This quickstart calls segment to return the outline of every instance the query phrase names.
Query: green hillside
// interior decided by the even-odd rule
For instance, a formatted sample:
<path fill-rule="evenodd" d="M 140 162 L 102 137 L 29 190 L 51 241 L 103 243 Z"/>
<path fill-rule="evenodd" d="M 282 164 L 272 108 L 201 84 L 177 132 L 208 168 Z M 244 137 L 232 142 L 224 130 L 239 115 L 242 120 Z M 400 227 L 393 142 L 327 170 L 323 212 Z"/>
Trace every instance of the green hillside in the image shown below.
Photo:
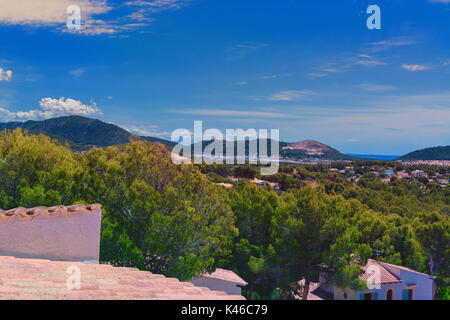
<path fill-rule="evenodd" d="M 0 130 L 9 129 L 13 129 L 19 127 L 27 130 L 31 133 L 36 134 L 42 133 L 58 140 L 63 143 L 68 142 L 74 151 L 85 151 L 95 146 L 102 147 L 127 143 L 130 139 L 132 134 L 125 130 L 113 124 L 108 123 L 95 119 L 88 118 L 80 116 L 67 116 L 40 121 L 13 122 L 5 123 L 0 123 Z M 151 142 L 160 142 L 170 146 L 173 145 L 171 142 L 161 139 L 153 137 L 140 137 Z"/>
<path fill-rule="evenodd" d="M 448 146 L 442 146 L 427 148 L 411 152 L 399 158 L 401 160 L 407 160 L 411 161 L 418 160 L 450 160 L 450 145 Z"/>

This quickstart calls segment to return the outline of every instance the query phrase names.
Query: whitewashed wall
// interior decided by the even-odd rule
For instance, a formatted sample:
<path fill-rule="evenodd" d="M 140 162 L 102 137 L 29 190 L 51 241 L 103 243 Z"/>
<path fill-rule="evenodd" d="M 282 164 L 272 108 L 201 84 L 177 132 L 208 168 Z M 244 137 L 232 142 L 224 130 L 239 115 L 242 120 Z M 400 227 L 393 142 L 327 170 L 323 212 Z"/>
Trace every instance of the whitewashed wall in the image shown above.
<path fill-rule="evenodd" d="M 214 291 L 223 291 L 230 295 L 241 295 L 241 288 L 237 286 L 238 285 L 234 282 L 228 281 L 207 277 L 200 276 L 191 280 L 190 282 L 199 287 L 206 287 Z"/>
<path fill-rule="evenodd" d="M 99 258 L 101 215 L 101 206 L 97 205 L 87 210 L 85 206 L 73 206 L 70 211 L 63 207 L 54 209 L 50 214 L 48 208 L 36 209 L 34 214 L 29 216 L 23 211 L 28 209 L 15 209 L 20 213 L 10 216 L 0 213 L 0 255 L 13 256 L 21 258 L 37 258 L 64 261 L 93 261 L 98 262 Z"/>

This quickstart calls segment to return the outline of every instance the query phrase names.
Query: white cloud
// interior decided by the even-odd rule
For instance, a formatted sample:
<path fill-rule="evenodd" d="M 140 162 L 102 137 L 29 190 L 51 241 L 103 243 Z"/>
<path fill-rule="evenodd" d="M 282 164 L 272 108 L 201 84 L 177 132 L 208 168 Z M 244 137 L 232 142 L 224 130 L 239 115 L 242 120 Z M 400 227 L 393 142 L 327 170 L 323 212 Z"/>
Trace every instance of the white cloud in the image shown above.
<path fill-rule="evenodd" d="M 32 27 L 54 27 L 54 30 L 84 34 L 95 34 L 114 33 L 121 29 L 119 25 L 96 18 L 96 16 L 110 12 L 113 8 L 109 6 L 105 0 L 16 0 L 12 1 L 6 0 L 0 0 L 0 23 L 8 25 L 24 25 Z M 81 11 L 81 30 L 68 30 L 66 23 L 69 16 L 66 9 L 71 5 L 76 5 L 80 7 Z"/>
<path fill-rule="evenodd" d="M 228 49 L 229 55 L 227 59 L 228 61 L 232 61 L 237 60 L 243 58 L 249 54 L 249 53 L 269 46 L 269 44 L 265 43 L 243 43 L 235 45 L 229 48 Z"/>
<path fill-rule="evenodd" d="M 450 91 L 436 94 L 410 95 L 391 95 L 374 99 L 369 96 L 365 99 L 361 99 L 357 104 L 350 106 L 346 104 L 327 106 L 314 105 L 310 106 L 295 106 L 283 108 L 283 112 L 291 116 L 287 119 L 267 119 L 271 127 L 283 128 L 283 135 L 291 134 L 295 136 L 306 135 L 317 138 L 326 137 L 342 141 L 352 138 L 356 138 L 360 141 L 373 141 L 375 136 L 377 141 L 390 142 L 395 141 L 400 144 L 410 141 L 428 139 L 432 141 L 441 141 L 450 136 Z"/>
<path fill-rule="evenodd" d="M 180 9 L 187 5 L 189 1 L 185 0 L 153 0 L 149 1 L 143 0 L 132 0 L 134 1 L 129 1 L 125 3 L 125 5 L 141 7 L 141 12 L 147 11 L 152 13 L 161 11 L 166 10 L 175 10 Z"/>
<path fill-rule="evenodd" d="M 374 59 L 373 57 L 366 54 L 359 54 L 358 57 L 363 59 L 359 59 L 353 63 L 369 67 L 381 65 L 385 65 L 387 63 Z"/>
<path fill-rule="evenodd" d="M 343 67 L 329 67 L 317 68 L 317 70 L 325 72 L 334 73 L 339 73 L 344 72 L 347 67 L 347 66 Z"/>
<path fill-rule="evenodd" d="M 367 83 L 363 83 L 365 84 L 361 84 L 355 85 L 355 87 L 368 91 L 384 91 L 393 90 L 397 88 L 395 86 L 385 85 L 375 84 Z"/>
<path fill-rule="evenodd" d="M 282 91 L 274 94 L 269 97 L 269 100 L 274 101 L 290 101 L 302 99 L 315 94 L 313 92 L 309 90 L 285 90 L 287 91 Z"/>
<path fill-rule="evenodd" d="M 448 136 L 450 125 L 450 109 L 446 108 L 434 108 L 409 104 L 396 101 L 389 105 L 390 100 L 382 100 L 379 104 L 374 106 L 370 111 L 358 112 L 358 110 L 345 114 L 335 114 L 327 119 L 323 119 L 319 122 L 323 128 L 339 128 L 343 132 L 347 132 L 358 133 L 362 139 L 364 136 L 373 137 L 376 131 L 377 138 L 390 140 L 397 136 L 402 136 L 409 139 L 413 139 L 413 137 L 420 137 L 421 139 L 426 135 Z M 382 102 L 386 106 L 379 106 Z M 314 121 L 312 125 L 319 125 Z"/>
<path fill-rule="evenodd" d="M 86 69 L 86 68 L 81 67 L 83 68 L 79 68 L 71 71 L 70 73 L 75 79 L 80 77 L 81 75 L 85 73 Z"/>
<path fill-rule="evenodd" d="M 105 0 L 0 0 L 0 24 L 13 25 L 24 25 L 32 27 L 53 27 L 57 31 L 74 33 L 86 35 L 115 34 L 146 26 L 153 20 L 149 15 L 160 11 L 172 9 L 178 9 L 184 6 L 188 2 L 184 0 L 179 0 L 131 1 L 124 3 L 108 1 L 111 5 Z M 81 9 L 81 30 L 68 30 L 66 23 L 69 16 L 66 10 L 71 5 L 78 5 Z M 121 9 L 121 12 L 113 17 L 106 15 L 114 11 L 116 14 L 117 9 Z"/>
<path fill-rule="evenodd" d="M 370 67 L 372 66 L 385 65 L 386 65 L 386 63 L 376 60 L 359 60 L 354 63 L 357 64 Z"/>
<path fill-rule="evenodd" d="M 107 4 L 106 1 L 99 0 L 95 1 L 91 0 L 16 0 L 12 1 L 8 0 L 0 0 L 0 22 L 5 24 L 18 25 L 29 25 L 50 26 L 65 23 L 68 16 L 65 10 L 71 5 L 77 5 L 90 16 L 107 12 L 111 9 Z"/>
<path fill-rule="evenodd" d="M 329 75 L 325 73 L 320 73 L 310 72 L 312 73 L 308 73 L 307 75 L 308 77 L 317 78 L 326 77 Z"/>
<path fill-rule="evenodd" d="M 279 74 L 267 75 L 260 78 L 264 80 L 273 79 L 279 79 L 288 77 L 293 76 L 293 73 L 285 73 L 283 74 Z"/>
<path fill-rule="evenodd" d="M 68 98 L 62 97 L 58 99 L 46 98 L 41 99 L 40 104 L 41 109 L 45 112 L 50 112 L 53 116 L 74 114 L 81 115 L 91 115 L 100 113 L 100 109 L 96 108 L 96 104 L 88 105 L 84 104 L 80 101 Z"/>
<path fill-rule="evenodd" d="M 372 42 L 371 45 L 378 46 L 402 46 L 414 44 L 416 42 L 409 40 L 382 40 L 384 41 Z"/>
<path fill-rule="evenodd" d="M 0 68 L 0 81 L 5 81 L 9 82 L 11 80 L 13 72 L 10 70 L 5 70 L 2 68 Z"/>
<path fill-rule="evenodd" d="M 423 71 L 427 69 L 427 67 L 423 65 L 416 64 L 412 65 L 404 64 L 402 66 L 403 69 L 413 72 L 418 71 Z"/>
<path fill-rule="evenodd" d="M 240 110 L 220 109 L 183 109 L 181 110 L 173 110 L 170 112 L 181 114 L 193 115 L 200 116 L 219 116 L 242 117 L 247 117 L 270 118 L 274 117 L 279 118 L 287 118 L 290 116 L 284 114 L 275 112 L 257 111 L 244 111 Z"/>
<path fill-rule="evenodd" d="M 375 42 L 370 43 L 370 44 L 373 48 L 373 50 L 378 51 L 383 50 L 387 50 L 393 47 L 399 47 L 403 46 L 412 45 L 416 43 L 415 41 L 402 39 L 392 39 L 390 40 L 386 40 Z"/>
<path fill-rule="evenodd" d="M 119 126 L 133 134 L 141 136 L 152 137 L 156 137 L 165 138 L 170 137 L 172 132 L 164 131 L 158 131 L 159 127 L 157 125 L 143 126 L 139 126 L 133 125 L 131 126 L 121 125 Z"/>
<path fill-rule="evenodd" d="M 314 68 L 314 70 L 318 70 L 307 74 L 308 77 L 315 78 L 328 76 L 330 74 L 339 73 L 343 73 L 351 70 L 356 66 L 373 67 L 385 65 L 388 63 L 379 60 L 370 55 L 366 54 L 345 54 L 334 61 L 328 61 L 319 67 Z M 374 43 L 377 45 L 393 45 L 385 41 Z M 377 49 L 372 51 L 377 51 Z"/>
<path fill-rule="evenodd" d="M 248 82 L 244 81 L 240 81 L 242 82 L 232 82 L 228 84 L 231 86 L 243 86 L 248 84 Z"/>
<path fill-rule="evenodd" d="M 6 121 L 19 120 L 31 120 L 46 119 L 60 116 L 77 115 L 87 116 L 97 114 L 102 114 L 100 110 L 97 108 L 95 103 L 90 103 L 92 105 L 84 104 L 80 101 L 69 98 L 62 97 L 58 99 L 48 98 L 42 98 L 39 104 L 39 109 L 24 111 L 11 111 L 4 108 L 0 108 L 0 118 Z"/>

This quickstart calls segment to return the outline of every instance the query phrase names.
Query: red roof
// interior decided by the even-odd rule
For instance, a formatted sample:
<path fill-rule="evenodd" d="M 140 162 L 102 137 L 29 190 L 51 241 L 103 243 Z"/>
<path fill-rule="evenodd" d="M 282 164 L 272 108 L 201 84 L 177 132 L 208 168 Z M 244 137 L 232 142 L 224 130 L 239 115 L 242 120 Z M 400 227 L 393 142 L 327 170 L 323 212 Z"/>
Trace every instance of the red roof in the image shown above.
<path fill-rule="evenodd" d="M 362 276 L 361 274 L 360 279 L 365 281 L 368 280 L 372 273 L 369 273 L 365 271 L 367 271 L 369 267 L 378 267 L 380 271 L 380 280 L 379 284 L 401 283 L 403 281 L 386 269 L 382 264 L 375 260 L 371 259 L 369 259 L 366 265 L 362 268 L 365 272 Z"/>
<path fill-rule="evenodd" d="M 320 284 L 315 282 L 310 282 L 309 287 L 308 295 L 307 296 L 307 300 L 333 300 L 333 293 L 330 292 L 320 287 Z M 303 279 L 298 282 L 300 286 L 304 286 L 305 280 Z M 301 299 L 301 296 L 296 298 Z"/>
<path fill-rule="evenodd" d="M 381 265 L 389 267 L 398 268 L 398 269 L 414 273 L 421 275 L 426 276 L 430 278 L 435 278 L 435 277 L 428 274 L 422 273 L 412 269 L 405 267 L 391 264 L 384 262 L 379 262 Z"/>

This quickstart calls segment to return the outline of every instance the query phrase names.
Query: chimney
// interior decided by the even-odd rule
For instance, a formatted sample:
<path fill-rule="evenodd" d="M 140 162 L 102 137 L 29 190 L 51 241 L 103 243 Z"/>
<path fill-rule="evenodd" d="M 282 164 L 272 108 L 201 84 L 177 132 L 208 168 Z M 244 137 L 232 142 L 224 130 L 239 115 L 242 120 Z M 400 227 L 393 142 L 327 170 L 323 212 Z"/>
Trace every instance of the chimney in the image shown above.
<path fill-rule="evenodd" d="M 29 209 L 23 208 L 18 208 L 5 211 L 0 209 L 0 256 L 13 256 L 19 258 L 35 258 L 62 261 L 78 261 L 99 263 L 100 230 L 101 224 L 101 204 L 83 205 L 45 207 L 38 207 Z"/>

